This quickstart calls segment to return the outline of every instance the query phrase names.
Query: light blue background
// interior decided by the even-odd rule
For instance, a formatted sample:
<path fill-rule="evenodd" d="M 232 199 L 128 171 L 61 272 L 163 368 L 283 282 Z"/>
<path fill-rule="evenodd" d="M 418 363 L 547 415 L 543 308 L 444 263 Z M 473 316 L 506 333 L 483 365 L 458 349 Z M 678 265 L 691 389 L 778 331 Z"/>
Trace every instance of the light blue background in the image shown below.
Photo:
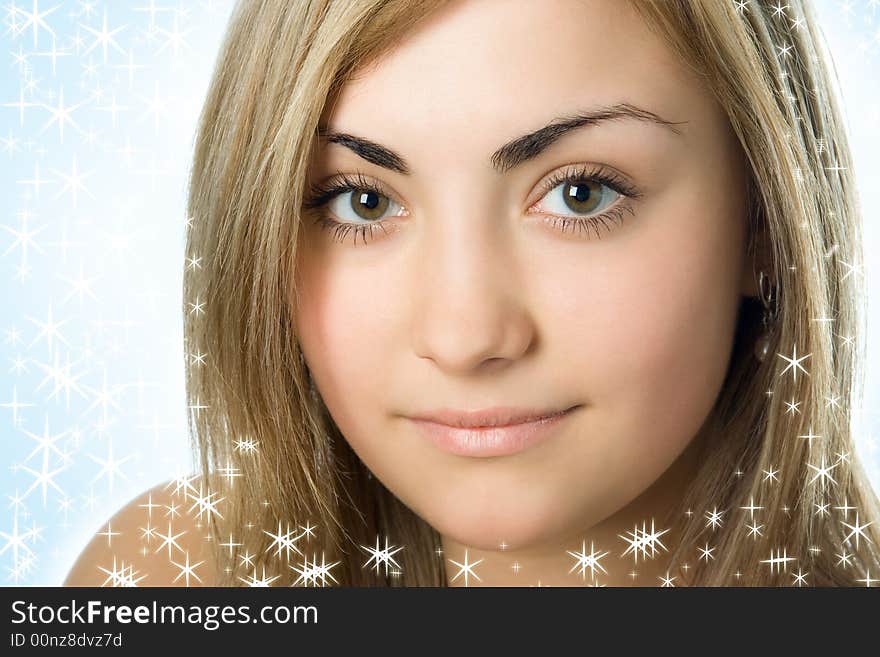
<path fill-rule="evenodd" d="M 4 295 L 0 313 L 0 466 L 0 584 L 59 585 L 81 549 L 112 513 L 146 488 L 193 469 L 185 426 L 181 300 L 184 254 L 185 185 L 196 123 L 232 0 L 176 2 L 141 0 L 135 2 L 16 0 L 3 5 L 0 78 L 0 279 Z M 864 211 L 868 253 L 876 251 L 880 242 L 875 221 L 880 205 L 880 96 L 876 83 L 880 45 L 880 0 L 851 1 L 821 0 L 816 5 L 840 78 Z M 874 349 L 869 360 L 868 397 L 858 449 L 876 486 L 880 480 L 876 435 L 879 384 Z M 878 331 L 877 307 L 871 307 L 871 334 Z M 870 261 L 864 274 L 874 282 Z"/>

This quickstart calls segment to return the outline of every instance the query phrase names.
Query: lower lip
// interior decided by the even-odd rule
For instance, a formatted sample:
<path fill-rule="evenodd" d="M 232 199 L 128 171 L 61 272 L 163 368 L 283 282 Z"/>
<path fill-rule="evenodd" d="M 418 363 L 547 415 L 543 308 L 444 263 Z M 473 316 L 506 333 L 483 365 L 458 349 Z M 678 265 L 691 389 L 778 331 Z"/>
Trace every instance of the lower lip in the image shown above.
<path fill-rule="evenodd" d="M 578 407 L 574 407 L 560 414 L 531 422 L 503 426 L 472 428 L 459 428 L 420 419 L 412 419 L 426 437 L 440 449 L 456 455 L 476 457 L 486 457 L 510 455 L 523 451 L 531 446 L 549 439 L 563 422 Z"/>

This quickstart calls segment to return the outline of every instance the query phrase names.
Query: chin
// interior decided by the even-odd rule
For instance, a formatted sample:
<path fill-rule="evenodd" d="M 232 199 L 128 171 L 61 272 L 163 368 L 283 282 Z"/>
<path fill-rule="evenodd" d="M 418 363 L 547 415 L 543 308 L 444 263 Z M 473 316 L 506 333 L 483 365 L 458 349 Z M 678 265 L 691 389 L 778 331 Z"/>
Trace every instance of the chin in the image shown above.
<path fill-rule="evenodd" d="M 464 495 L 449 495 L 437 500 L 423 517 L 439 533 L 466 546 L 483 550 L 498 551 L 502 540 L 508 545 L 507 549 L 526 549 L 576 532 L 578 527 L 583 527 L 580 517 L 572 511 L 570 515 L 566 512 L 565 501 L 570 504 L 571 500 L 554 500 L 535 495 L 505 495 L 497 491 L 496 494 L 476 497 Z"/>

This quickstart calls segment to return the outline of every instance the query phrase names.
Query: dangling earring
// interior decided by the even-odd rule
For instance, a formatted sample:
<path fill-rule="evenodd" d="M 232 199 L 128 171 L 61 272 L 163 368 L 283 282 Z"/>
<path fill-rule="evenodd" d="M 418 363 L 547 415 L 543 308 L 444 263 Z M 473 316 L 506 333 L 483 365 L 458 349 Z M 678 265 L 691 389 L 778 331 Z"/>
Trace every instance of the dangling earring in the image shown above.
<path fill-rule="evenodd" d="M 759 362 L 763 362 L 766 358 L 770 345 L 771 336 L 778 316 L 777 289 L 770 282 L 769 276 L 761 269 L 758 276 L 758 288 L 761 301 L 764 309 L 762 317 L 762 332 L 755 343 L 755 356 Z"/>

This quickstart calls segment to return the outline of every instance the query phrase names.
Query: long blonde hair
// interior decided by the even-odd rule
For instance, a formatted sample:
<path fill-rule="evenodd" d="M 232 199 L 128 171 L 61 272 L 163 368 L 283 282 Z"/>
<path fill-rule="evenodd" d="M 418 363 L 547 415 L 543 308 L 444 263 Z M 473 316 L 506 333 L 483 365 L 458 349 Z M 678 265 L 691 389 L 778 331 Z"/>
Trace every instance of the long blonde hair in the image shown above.
<path fill-rule="evenodd" d="M 352 451 L 312 386 L 294 330 L 294 270 L 303 198 L 320 115 L 350 77 L 389 50 L 404 33 L 445 2 L 441 0 L 255 0 L 238 3 L 231 19 L 200 119 L 189 186 L 186 256 L 190 263 L 183 281 L 189 426 L 203 475 L 222 502 L 222 517 L 210 516 L 220 583 L 232 585 L 261 579 L 279 584 L 304 581 L 289 559 L 292 548 L 333 565 L 331 584 L 385 586 L 446 585 L 439 534 L 386 489 Z M 854 451 L 853 411 L 859 409 L 863 385 L 865 319 L 860 218 L 849 145 L 809 4 L 791 0 L 782 15 L 752 0 L 741 13 L 734 2 L 630 0 L 648 24 L 702 80 L 724 108 L 752 167 L 749 253 L 769 252 L 780 308 L 766 361 L 751 356 L 763 306 L 751 297 L 742 301 L 730 369 L 710 418 L 700 469 L 677 512 L 726 511 L 724 523 L 685 522 L 670 562 L 694 564 L 683 577 L 690 585 L 791 585 L 793 574 L 772 559 L 795 556 L 810 585 L 854 585 L 857 578 L 880 572 L 880 507 Z M 391 573 L 366 567 L 362 546 L 373 546 L 378 536 L 405 548 L 394 555 L 401 569 Z M 793 377 L 781 355 L 792 356 L 795 349 L 809 371 Z M 711 543 L 713 558 L 697 559 L 696 547 Z"/>

